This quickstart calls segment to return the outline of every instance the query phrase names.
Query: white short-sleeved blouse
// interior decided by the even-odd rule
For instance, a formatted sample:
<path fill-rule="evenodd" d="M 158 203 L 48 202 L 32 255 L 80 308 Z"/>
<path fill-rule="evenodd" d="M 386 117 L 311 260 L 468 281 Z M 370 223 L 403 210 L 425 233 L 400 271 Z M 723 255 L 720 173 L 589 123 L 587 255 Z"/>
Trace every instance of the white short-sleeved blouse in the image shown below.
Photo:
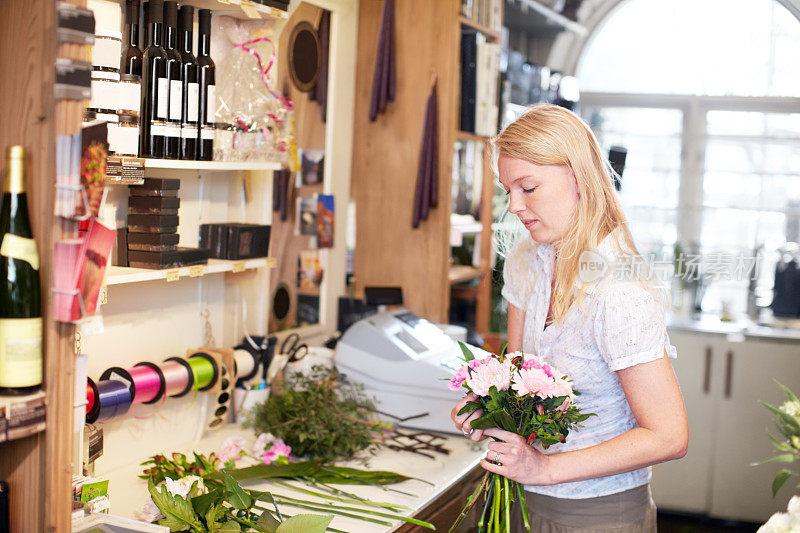
<path fill-rule="evenodd" d="M 504 285 L 502 293 L 507 301 L 525 312 L 522 348 L 524 352 L 539 355 L 573 380 L 573 387 L 581 393 L 575 402 L 583 411 L 597 414 L 568 435 L 566 443 L 553 445 L 544 451 L 537 443 L 538 449 L 544 453 L 557 453 L 586 448 L 606 441 L 633 428 L 637 425 L 615 371 L 659 359 L 665 352 L 674 359 L 676 352 L 667 335 L 665 320 L 667 302 L 666 289 L 653 280 L 647 283 L 627 278 L 625 269 L 612 268 L 621 258 L 616 238 L 613 234 L 606 237 L 596 249 L 612 265 L 606 275 L 586 286 L 581 306 L 573 302 L 564 318 L 544 328 L 550 301 L 554 259 L 552 245 L 539 244 L 528 238 L 517 244 L 507 256 L 504 267 Z M 649 483 L 652 470 L 648 467 L 624 473 L 588 480 L 545 486 L 526 486 L 526 490 L 554 497 L 574 499 L 602 496 L 627 490 Z"/>

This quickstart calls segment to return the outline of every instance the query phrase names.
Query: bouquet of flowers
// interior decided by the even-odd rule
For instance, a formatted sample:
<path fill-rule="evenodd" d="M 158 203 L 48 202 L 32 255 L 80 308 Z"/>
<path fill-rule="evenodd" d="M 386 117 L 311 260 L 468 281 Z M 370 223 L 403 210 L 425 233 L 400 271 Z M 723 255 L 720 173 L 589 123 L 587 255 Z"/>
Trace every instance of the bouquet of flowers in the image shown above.
<path fill-rule="evenodd" d="M 464 388 L 480 397 L 478 401 L 470 401 L 460 410 L 459 415 L 483 410 L 482 416 L 469 422 L 473 429 L 487 429 L 496 427 L 525 437 L 528 446 L 540 442 L 545 449 L 554 444 L 565 442 L 569 432 L 593 414 L 582 413 L 573 403 L 578 392 L 574 391 L 568 377 L 537 356 L 520 352 L 505 354 L 505 348 L 498 354 L 478 360 L 464 344 L 459 343 L 467 364 L 461 367 L 449 383 L 450 390 Z M 481 497 L 486 498 L 478 525 L 480 531 L 495 532 L 508 531 L 511 525 L 511 503 L 519 499 L 525 530 L 530 531 L 523 485 L 498 474 L 487 472 L 479 486 L 470 497 L 450 531 L 454 530 Z"/>
<path fill-rule="evenodd" d="M 800 399 L 787 387 L 779 383 L 787 398 L 780 407 L 763 402 L 760 403 L 776 416 L 776 425 L 781 434 L 781 439 L 768 435 L 778 455 L 758 463 L 754 462 L 752 466 L 768 463 L 775 463 L 790 464 L 800 459 Z M 786 482 L 792 477 L 800 475 L 794 471 L 782 468 L 775 477 L 772 486 L 773 499 Z"/>

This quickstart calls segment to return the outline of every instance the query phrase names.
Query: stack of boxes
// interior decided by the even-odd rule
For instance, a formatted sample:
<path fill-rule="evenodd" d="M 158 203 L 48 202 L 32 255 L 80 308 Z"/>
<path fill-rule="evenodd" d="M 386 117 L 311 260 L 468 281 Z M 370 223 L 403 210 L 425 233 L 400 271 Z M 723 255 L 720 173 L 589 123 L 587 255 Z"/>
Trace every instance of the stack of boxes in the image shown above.
<path fill-rule="evenodd" d="M 178 248 L 179 237 L 177 232 L 179 220 L 178 212 L 181 200 L 177 195 L 181 181 L 177 179 L 146 178 L 142 185 L 130 187 L 127 239 L 127 266 L 138 268 L 163 269 L 190 265 L 207 264 L 209 256 L 208 248 Z"/>
<path fill-rule="evenodd" d="M 202 224 L 200 227 L 199 246 L 209 250 L 210 257 L 231 260 L 239 260 L 263 257 L 268 255 L 270 232 L 271 227 L 267 225 L 262 225 L 238 223 L 217 223 L 213 224 Z"/>

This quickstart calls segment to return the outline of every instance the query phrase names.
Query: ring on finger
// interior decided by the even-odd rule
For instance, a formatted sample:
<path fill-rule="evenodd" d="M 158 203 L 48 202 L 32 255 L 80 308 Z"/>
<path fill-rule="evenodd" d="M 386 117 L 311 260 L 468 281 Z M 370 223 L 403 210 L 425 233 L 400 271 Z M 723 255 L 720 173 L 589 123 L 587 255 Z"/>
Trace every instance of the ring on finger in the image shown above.
<path fill-rule="evenodd" d="M 494 462 L 499 463 L 500 461 L 500 453 L 498 452 L 496 452 L 494 458 Z"/>
<path fill-rule="evenodd" d="M 474 432 L 474 428 L 470 428 L 470 430 L 468 431 L 463 431 L 463 428 L 462 431 L 463 435 L 468 437 L 469 436 Z"/>

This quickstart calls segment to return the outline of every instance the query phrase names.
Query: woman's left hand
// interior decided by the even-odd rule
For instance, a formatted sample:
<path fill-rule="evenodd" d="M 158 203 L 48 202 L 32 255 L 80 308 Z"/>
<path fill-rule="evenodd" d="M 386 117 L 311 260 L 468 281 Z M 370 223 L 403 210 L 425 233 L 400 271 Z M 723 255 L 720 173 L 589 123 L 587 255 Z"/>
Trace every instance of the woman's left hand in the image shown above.
<path fill-rule="evenodd" d="M 488 446 L 489 450 L 486 457 L 479 463 L 485 470 L 502 475 L 509 479 L 527 485 L 545 485 L 552 484 L 549 480 L 549 457 L 527 444 L 525 438 L 517 434 L 497 428 L 492 428 L 484 431 L 484 436 L 494 437 L 501 440 L 492 442 Z"/>

